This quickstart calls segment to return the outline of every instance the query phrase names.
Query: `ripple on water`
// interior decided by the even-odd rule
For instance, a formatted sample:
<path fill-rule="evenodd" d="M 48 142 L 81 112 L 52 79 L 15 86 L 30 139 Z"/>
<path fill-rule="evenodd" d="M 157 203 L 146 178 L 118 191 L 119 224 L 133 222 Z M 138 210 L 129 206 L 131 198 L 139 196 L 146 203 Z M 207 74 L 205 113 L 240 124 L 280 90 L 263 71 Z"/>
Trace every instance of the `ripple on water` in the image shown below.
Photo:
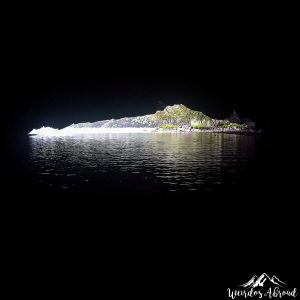
<path fill-rule="evenodd" d="M 83 137 L 64 137 L 50 138 L 30 137 L 31 151 L 30 155 L 36 181 L 46 183 L 51 186 L 59 183 L 62 178 L 66 178 L 66 183 L 61 183 L 61 188 L 65 189 L 74 188 L 84 182 L 106 188 L 108 182 L 113 187 L 115 183 L 119 189 L 124 187 L 120 185 L 120 177 L 126 182 L 125 187 L 133 190 L 137 188 L 159 190 L 169 186 L 168 191 L 178 191 L 175 186 L 189 190 L 194 191 L 205 185 L 221 185 L 225 176 L 227 182 L 234 184 L 238 178 L 239 171 L 245 168 L 254 155 L 255 151 L 255 137 L 251 137 L 203 133 L 177 135 L 173 134 L 127 133 L 129 134 L 105 134 L 87 138 Z"/>

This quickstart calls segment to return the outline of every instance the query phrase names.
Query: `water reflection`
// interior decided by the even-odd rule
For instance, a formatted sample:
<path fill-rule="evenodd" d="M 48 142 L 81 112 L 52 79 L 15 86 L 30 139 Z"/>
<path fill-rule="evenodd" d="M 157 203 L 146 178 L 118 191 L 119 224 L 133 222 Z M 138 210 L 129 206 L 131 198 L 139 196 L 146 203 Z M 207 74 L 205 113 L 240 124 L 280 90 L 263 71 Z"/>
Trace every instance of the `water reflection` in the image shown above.
<path fill-rule="evenodd" d="M 33 177 L 38 183 L 66 189 L 75 188 L 114 188 L 136 190 L 196 190 L 200 188 L 223 184 L 225 180 L 234 183 L 241 169 L 245 168 L 255 153 L 255 137 L 248 136 L 207 133 L 107 133 L 98 135 L 69 137 L 42 137 L 34 136 L 30 137 L 31 152 L 30 156 L 33 167 Z"/>

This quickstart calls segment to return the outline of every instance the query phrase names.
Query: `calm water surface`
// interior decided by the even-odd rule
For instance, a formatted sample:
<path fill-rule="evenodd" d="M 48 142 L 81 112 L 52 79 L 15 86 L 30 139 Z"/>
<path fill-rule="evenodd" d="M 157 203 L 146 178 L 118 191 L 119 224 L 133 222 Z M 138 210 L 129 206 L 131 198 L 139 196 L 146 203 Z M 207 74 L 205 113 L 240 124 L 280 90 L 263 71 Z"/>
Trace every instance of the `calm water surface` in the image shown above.
<path fill-rule="evenodd" d="M 97 135 L 65 137 L 42 137 L 34 136 L 30 137 L 30 167 L 32 180 L 37 184 L 52 189 L 90 190 L 95 189 L 127 191 L 195 191 L 203 189 L 213 189 L 220 185 L 236 184 L 240 174 L 254 160 L 256 149 L 256 137 L 230 134 L 195 133 L 107 133 Z"/>

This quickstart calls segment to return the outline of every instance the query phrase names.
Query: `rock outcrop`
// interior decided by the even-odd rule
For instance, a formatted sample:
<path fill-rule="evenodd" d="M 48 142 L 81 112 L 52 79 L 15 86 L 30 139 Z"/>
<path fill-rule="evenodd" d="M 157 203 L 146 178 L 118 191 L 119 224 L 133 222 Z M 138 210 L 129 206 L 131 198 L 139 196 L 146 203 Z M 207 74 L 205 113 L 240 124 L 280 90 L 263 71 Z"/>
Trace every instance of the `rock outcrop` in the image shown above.
<path fill-rule="evenodd" d="M 186 125 L 200 124 L 204 126 L 209 127 L 213 125 L 217 121 L 205 115 L 201 112 L 192 110 L 181 104 L 177 104 L 170 106 L 166 106 L 164 110 L 156 112 L 156 113 L 143 116 L 131 117 L 126 117 L 118 119 L 113 119 L 101 121 L 94 122 L 92 123 L 88 122 L 84 123 L 72 124 L 66 128 L 128 128 L 132 127 L 137 128 L 153 128 L 158 127 L 165 124 L 169 124 L 181 126 Z"/>
<path fill-rule="evenodd" d="M 105 132 L 109 130 L 134 131 L 139 130 L 146 131 L 159 129 L 162 130 L 175 130 L 180 131 L 203 130 L 219 132 L 233 132 L 245 130 L 254 131 L 255 123 L 247 119 L 245 123 L 239 117 L 235 111 L 233 113 L 228 119 L 223 120 L 213 119 L 199 111 L 192 110 L 181 104 L 176 104 L 171 106 L 167 106 L 162 110 L 148 115 L 133 117 L 126 117 L 118 119 L 113 119 L 94 122 L 93 123 L 89 122 L 73 124 L 62 129 L 47 128 L 43 127 L 39 129 L 33 129 L 29 134 L 57 135 L 79 133 L 90 133 Z"/>
<path fill-rule="evenodd" d="M 235 109 L 232 114 L 228 117 L 229 122 L 233 123 L 240 124 L 242 123 L 240 118 L 237 113 Z"/>

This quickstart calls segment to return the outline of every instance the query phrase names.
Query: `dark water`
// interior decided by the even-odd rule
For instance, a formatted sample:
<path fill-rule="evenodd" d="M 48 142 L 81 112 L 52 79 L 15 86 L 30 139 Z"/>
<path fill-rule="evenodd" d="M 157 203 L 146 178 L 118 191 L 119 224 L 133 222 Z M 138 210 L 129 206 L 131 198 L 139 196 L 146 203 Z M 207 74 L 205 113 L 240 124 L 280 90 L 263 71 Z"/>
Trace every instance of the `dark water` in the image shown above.
<path fill-rule="evenodd" d="M 290 175 L 284 171 L 283 162 L 280 153 L 268 137 L 227 134 L 199 133 L 116 133 L 86 136 L 66 137 L 49 137 L 25 136 L 21 139 L 13 139 L 12 150 L 3 164 L 7 167 L 8 195 L 16 200 L 16 220 L 50 222 L 73 220 L 81 222 L 112 223 L 118 222 L 125 223 L 201 223 L 204 227 L 211 222 L 215 224 L 226 223 L 234 219 L 234 225 L 244 223 L 246 213 L 250 224 L 260 216 L 264 219 L 276 205 L 280 208 L 280 213 L 294 203 L 293 198 L 287 196 L 290 189 Z M 266 213 L 261 209 L 267 207 Z"/>
<path fill-rule="evenodd" d="M 83 190 L 100 189 L 107 191 L 142 191 L 157 192 L 161 191 L 172 192 L 181 191 L 191 192 L 201 190 L 213 190 L 222 185 L 232 185 L 237 184 L 240 175 L 252 162 L 256 153 L 256 137 L 239 135 L 204 133 L 110 133 L 97 135 L 69 137 L 42 137 L 34 136 L 30 137 L 30 148 L 29 163 L 32 181 L 39 186 L 55 189 Z"/>

